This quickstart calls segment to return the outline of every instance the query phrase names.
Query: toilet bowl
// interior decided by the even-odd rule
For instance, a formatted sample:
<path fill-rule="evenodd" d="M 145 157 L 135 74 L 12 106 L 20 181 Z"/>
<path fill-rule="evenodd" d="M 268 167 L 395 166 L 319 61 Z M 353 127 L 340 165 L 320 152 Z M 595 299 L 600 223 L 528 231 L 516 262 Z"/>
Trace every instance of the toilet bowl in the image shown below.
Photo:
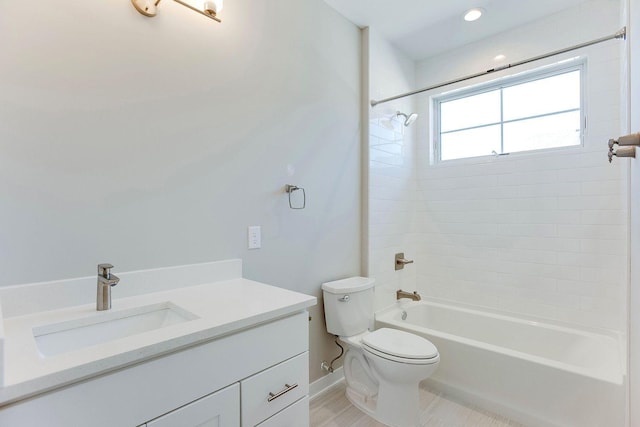
<path fill-rule="evenodd" d="M 419 411 L 419 382 L 429 377 L 436 369 L 439 362 L 439 355 L 435 346 L 425 338 L 403 331 L 385 328 L 369 332 L 368 326 L 373 316 L 373 279 L 357 277 L 322 284 L 323 290 L 327 330 L 340 338 L 347 346 L 344 364 L 344 372 L 347 385 L 346 396 L 355 406 L 375 419 L 392 427 L 413 427 L 418 425 Z"/>

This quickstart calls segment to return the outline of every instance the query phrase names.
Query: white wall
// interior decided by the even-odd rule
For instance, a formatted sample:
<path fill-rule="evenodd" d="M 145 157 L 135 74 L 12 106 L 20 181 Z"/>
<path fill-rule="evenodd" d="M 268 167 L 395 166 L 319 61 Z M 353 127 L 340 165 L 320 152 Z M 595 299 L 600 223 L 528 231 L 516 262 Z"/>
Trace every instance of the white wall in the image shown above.
<path fill-rule="evenodd" d="M 416 179 L 415 166 L 415 126 L 403 127 L 404 118 L 396 118 L 397 111 L 409 114 L 415 111 L 415 101 L 409 98 L 381 104 L 369 109 L 369 245 L 369 276 L 376 278 L 376 310 L 395 302 L 395 291 L 401 288 L 408 291 L 415 290 L 415 265 L 409 265 L 399 272 L 394 269 L 395 253 L 404 252 L 407 259 L 415 255 L 413 233 Z M 371 99 L 378 100 L 411 90 L 415 87 L 415 63 L 387 41 L 373 28 L 369 28 L 369 90 Z"/>
<path fill-rule="evenodd" d="M 319 0 L 227 1 L 219 25 L 173 2 L 161 2 L 156 18 L 142 17 L 129 2 L 67 0 L 34 5 L 27 2 L 1 2 L 0 6 L 0 278 L 1 285 L 92 275 L 98 262 L 112 262 L 116 272 L 242 257 L 245 277 L 319 296 L 321 282 L 360 273 L 360 167 L 359 160 L 360 42 L 358 29 Z M 325 331 L 321 303 L 311 312 L 311 380 L 320 376 L 320 360 L 334 357 L 335 347 Z M 307 188 L 307 209 L 290 211 L 282 188 L 289 183 Z M 247 225 L 262 225 L 262 250 L 246 250 Z"/>
<path fill-rule="evenodd" d="M 543 153 L 522 153 L 496 158 L 473 159 L 432 165 L 429 158 L 430 132 L 427 119 L 421 122 L 418 150 L 418 251 L 416 257 L 418 289 L 426 295 L 440 299 L 577 324 L 625 331 L 626 267 L 628 229 L 626 175 L 628 160 L 617 158 L 611 166 L 606 161 L 606 141 L 619 134 L 624 125 L 620 112 L 621 98 L 621 41 L 609 42 L 489 76 L 493 78 L 578 55 L 587 57 L 587 105 L 588 125 L 583 147 Z M 618 0 L 595 0 L 578 7 L 421 62 L 417 66 L 417 87 L 423 87 L 497 66 L 493 59 L 499 52 L 505 55 L 507 64 L 614 33 L 623 26 L 620 19 Z M 436 92 L 418 98 L 422 118 L 428 116 L 429 96 Z"/>
<path fill-rule="evenodd" d="M 631 162 L 631 210 L 630 214 L 631 222 L 630 230 L 631 242 L 630 313 L 629 331 L 630 339 L 630 354 L 629 358 L 630 388 L 629 402 L 630 412 L 630 427 L 640 426 L 640 286 L 640 166 L 637 159 Z M 627 0 L 629 29 L 628 37 L 630 60 L 628 71 L 628 75 L 630 82 L 629 100 L 630 106 L 630 132 L 640 132 L 640 0 Z M 640 158 L 640 152 L 636 153 Z"/>

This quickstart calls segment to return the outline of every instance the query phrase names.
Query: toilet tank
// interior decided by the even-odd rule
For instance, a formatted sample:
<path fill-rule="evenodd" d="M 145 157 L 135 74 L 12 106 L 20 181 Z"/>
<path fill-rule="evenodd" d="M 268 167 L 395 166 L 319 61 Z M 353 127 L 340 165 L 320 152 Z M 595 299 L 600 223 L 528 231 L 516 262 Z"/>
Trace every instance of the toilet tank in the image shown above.
<path fill-rule="evenodd" d="M 362 277 L 351 277 L 345 279 L 329 282 L 322 284 L 326 324 L 328 333 L 340 336 L 352 336 L 366 331 L 373 316 L 374 294 L 374 287 L 375 279 Z"/>

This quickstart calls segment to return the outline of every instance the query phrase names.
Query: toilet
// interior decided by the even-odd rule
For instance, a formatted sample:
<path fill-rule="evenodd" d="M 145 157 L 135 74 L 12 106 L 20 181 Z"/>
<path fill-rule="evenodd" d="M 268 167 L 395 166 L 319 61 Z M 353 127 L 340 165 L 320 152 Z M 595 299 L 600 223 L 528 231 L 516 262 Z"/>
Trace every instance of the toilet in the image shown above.
<path fill-rule="evenodd" d="M 346 397 L 358 408 L 380 422 L 393 427 L 413 427 L 418 425 L 419 413 L 419 382 L 429 377 L 437 368 L 439 361 L 439 355 L 436 347 L 428 340 L 417 335 L 395 329 L 383 328 L 373 331 L 369 329 L 373 323 L 374 279 L 362 277 L 353 277 L 330 282 L 322 284 L 327 332 L 338 336 L 347 347 L 343 366 L 347 386 Z"/>

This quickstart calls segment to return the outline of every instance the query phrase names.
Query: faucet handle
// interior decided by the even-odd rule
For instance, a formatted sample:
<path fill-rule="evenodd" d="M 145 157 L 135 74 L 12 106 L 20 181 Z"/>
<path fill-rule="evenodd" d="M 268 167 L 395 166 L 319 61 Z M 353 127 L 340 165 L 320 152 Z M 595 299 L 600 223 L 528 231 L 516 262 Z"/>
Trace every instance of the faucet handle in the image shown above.
<path fill-rule="evenodd" d="M 102 276 L 106 279 L 110 279 L 111 274 L 110 271 L 114 266 L 108 263 L 98 264 L 98 275 Z"/>

